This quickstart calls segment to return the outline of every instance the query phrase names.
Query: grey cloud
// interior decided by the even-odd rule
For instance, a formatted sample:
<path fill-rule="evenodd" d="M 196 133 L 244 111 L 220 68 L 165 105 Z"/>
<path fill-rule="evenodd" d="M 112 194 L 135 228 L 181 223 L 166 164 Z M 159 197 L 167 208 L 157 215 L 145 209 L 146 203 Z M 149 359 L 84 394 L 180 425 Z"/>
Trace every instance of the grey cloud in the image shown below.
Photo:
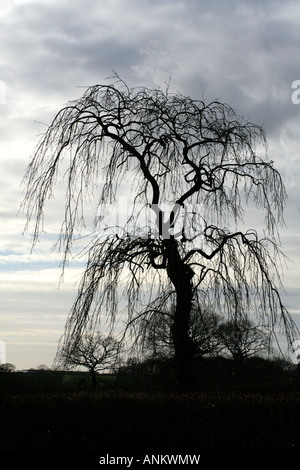
<path fill-rule="evenodd" d="M 13 82 L 21 81 L 23 85 L 36 90 L 40 89 L 60 87 L 64 90 L 77 84 L 85 77 L 93 75 L 92 65 L 98 63 L 96 69 L 108 72 L 115 63 L 130 61 L 131 49 L 122 35 L 118 36 L 113 30 L 112 25 L 100 21 L 97 23 L 88 9 L 86 14 L 82 9 L 82 2 L 80 11 L 76 11 L 76 2 L 64 2 L 58 3 L 54 2 L 53 6 L 37 3 L 20 5 L 2 33 L 3 42 L 6 46 L 6 54 L 10 59 L 2 70 L 3 79 Z"/>
<path fill-rule="evenodd" d="M 288 44 L 291 33 L 283 21 L 273 20 L 270 12 L 279 8 L 279 2 L 273 2 L 272 10 L 265 7 L 265 3 L 259 2 L 231 2 L 217 1 L 212 4 L 208 1 L 200 2 L 191 0 L 186 2 L 137 0 L 118 2 L 101 3 L 90 0 L 84 4 L 77 1 L 63 0 L 51 3 L 32 2 L 18 5 L 10 21 L 7 46 L 12 57 L 18 58 L 11 67 L 16 76 L 22 76 L 22 82 L 42 90 L 47 87 L 61 88 L 63 92 L 85 80 L 99 80 L 114 68 L 122 75 L 131 76 L 131 67 L 152 67 L 172 76 L 184 93 L 199 92 L 210 95 L 214 94 L 243 108 L 248 108 L 251 98 L 261 89 L 269 90 L 265 80 L 271 81 L 281 68 L 275 53 L 282 47 L 280 43 L 281 31 L 285 32 L 284 44 Z M 191 88 L 195 80 L 204 85 L 202 90 Z M 253 90 L 252 94 L 247 95 L 247 90 Z M 273 32 L 275 23 L 277 35 Z"/>

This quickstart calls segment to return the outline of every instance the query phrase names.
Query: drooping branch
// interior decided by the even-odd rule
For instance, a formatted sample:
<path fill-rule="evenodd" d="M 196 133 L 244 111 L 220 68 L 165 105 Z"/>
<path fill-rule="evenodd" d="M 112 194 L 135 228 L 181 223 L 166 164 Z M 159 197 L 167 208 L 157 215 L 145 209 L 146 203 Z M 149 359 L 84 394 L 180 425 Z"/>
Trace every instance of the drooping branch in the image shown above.
<path fill-rule="evenodd" d="M 36 149 L 25 176 L 26 188 L 23 207 L 29 223 L 34 220 L 33 245 L 43 229 L 45 204 L 52 196 L 61 171 L 65 188 L 64 207 L 58 245 L 64 256 L 64 263 L 71 252 L 76 233 L 90 230 L 88 263 L 66 327 L 66 338 L 79 337 L 88 321 L 97 322 L 103 309 L 112 320 L 116 317 L 120 286 L 127 299 L 127 321 L 130 325 L 144 313 L 149 312 L 149 305 L 162 305 L 163 291 L 175 293 L 177 321 L 185 315 L 185 328 L 188 323 L 189 309 L 198 291 L 213 304 L 216 311 L 227 312 L 228 317 L 255 313 L 269 319 L 272 328 L 281 320 L 290 339 L 295 326 L 280 299 L 278 262 L 281 257 L 277 227 L 283 220 L 283 211 L 286 195 L 281 176 L 265 155 L 266 139 L 262 127 L 244 120 L 228 105 L 215 101 L 207 104 L 179 94 L 141 88 L 129 89 L 117 76 L 115 84 L 90 86 L 79 100 L 70 103 L 57 114 Z M 112 226 L 109 236 L 103 236 L 105 215 L 125 189 L 131 208 L 120 236 Z M 255 232 L 244 218 L 245 207 L 258 211 L 265 217 L 264 233 Z M 89 228 L 85 226 L 86 204 L 95 208 L 95 224 Z M 146 220 L 139 227 L 138 216 L 148 208 L 155 216 L 155 222 Z M 187 289 L 188 307 L 184 302 L 182 285 Z"/>

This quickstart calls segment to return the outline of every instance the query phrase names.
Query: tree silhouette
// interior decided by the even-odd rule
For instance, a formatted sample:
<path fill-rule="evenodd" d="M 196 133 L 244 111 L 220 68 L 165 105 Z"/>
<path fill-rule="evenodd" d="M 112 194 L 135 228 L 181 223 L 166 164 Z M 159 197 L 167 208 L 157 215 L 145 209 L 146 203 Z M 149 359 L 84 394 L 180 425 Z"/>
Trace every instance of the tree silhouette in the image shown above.
<path fill-rule="evenodd" d="M 2 363 L 4 364 L 0 364 L 0 372 L 15 372 L 16 370 L 16 366 L 10 363 Z"/>
<path fill-rule="evenodd" d="M 154 358 L 168 358 L 174 356 L 175 350 L 172 333 L 172 329 L 175 311 L 173 310 L 169 312 L 158 311 L 150 312 L 148 316 L 144 315 L 139 321 L 139 333 L 138 337 L 141 344 L 142 351 L 146 351 Z M 193 307 L 190 314 L 189 331 L 189 335 L 194 347 L 194 355 L 199 358 L 205 356 L 215 356 L 219 354 L 221 347 L 221 340 L 219 332 L 219 328 L 222 324 L 222 317 L 215 315 L 213 310 L 203 309 Z"/>
<path fill-rule="evenodd" d="M 56 357 L 56 368 L 69 369 L 81 367 L 87 368 L 91 374 L 93 386 L 96 386 L 96 374 L 101 371 L 108 370 L 112 370 L 116 363 L 118 357 L 120 344 L 116 339 L 111 336 L 104 337 L 101 333 L 96 334 L 90 333 L 85 333 L 75 344 L 71 343 L 63 344 Z"/>
<path fill-rule="evenodd" d="M 124 295 L 126 299 L 127 324 L 133 334 L 140 318 L 150 312 L 175 308 L 172 330 L 177 366 L 178 384 L 185 386 L 189 380 L 191 359 L 195 351 L 189 333 L 190 316 L 196 296 L 204 305 L 213 304 L 216 314 L 226 312 L 229 318 L 238 318 L 260 312 L 260 320 L 272 328 L 283 325 L 288 338 L 292 337 L 295 326 L 280 298 L 280 266 L 277 262 L 282 258 L 277 228 L 282 222 L 286 192 L 280 175 L 266 155 L 266 141 L 263 128 L 243 119 L 229 105 L 216 101 L 208 103 L 158 89 L 137 88 L 131 89 L 117 77 L 109 84 L 89 87 L 80 99 L 71 102 L 60 110 L 43 136 L 29 165 L 25 177 L 26 187 L 24 209 L 29 223 L 34 218 L 33 245 L 43 229 L 45 203 L 52 194 L 61 169 L 65 172 L 65 205 L 59 241 L 64 266 L 72 252 L 75 235 L 85 228 L 85 207 L 90 198 L 96 197 L 94 231 L 87 243 L 88 259 L 77 296 L 66 324 L 65 339 L 67 343 L 78 339 L 91 319 L 96 323 L 104 313 L 114 322 Z M 121 216 L 127 215 L 125 222 L 112 228 L 105 224 L 105 218 L 125 190 L 128 199 L 127 212 L 125 207 Z M 250 212 L 254 209 L 265 216 L 263 233 L 248 227 Z"/>
<path fill-rule="evenodd" d="M 218 335 L 224 351 L 229 353 L 232 357 L 235 365 L 235 373 L 237 378 L 239 378 L 244 363 L 249 357 L 263 354 L 270 353 L 272 349 L 269 332 L 267 332 L 257 326 L 248 318 L 241 319 L 238 322 L 234 320 L 230 320 L 218 326 Z"/>

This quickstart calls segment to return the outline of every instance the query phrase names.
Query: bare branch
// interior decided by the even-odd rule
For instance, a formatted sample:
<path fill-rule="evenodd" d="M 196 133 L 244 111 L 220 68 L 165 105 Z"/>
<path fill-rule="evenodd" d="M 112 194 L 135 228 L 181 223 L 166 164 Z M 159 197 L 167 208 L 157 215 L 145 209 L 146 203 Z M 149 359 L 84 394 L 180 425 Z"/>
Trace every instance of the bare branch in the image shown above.
<path fill-rule="evenodd" d="M 22 208 L 27 215 L 28 227 L 33 219 L 33 247 L 43 229 L 43 221 L 46 202 L 52 196 L 61 171 L 65 188 L 65 207 L 57 246 L 63 253 L 63 267 L 72 251 L 75 234 L 87 229 L 85 222 L 85 207 L 94 196 L 95 226 L 91 226 L 87 266 L 66 326 L 66 338 L 79 337 L 89 322 L 97 323 L 104 312 L 114 324 L 120 303 L 126 299 L 128 325 L 147 312 L 157 299 L 157 307 L 164 304 L 164 292 L 173 292 L 176 304 L 173 329 L 181 371 L 191 351 L 188 327 L 193 301 L 199 294 L 213 302 L 215 311 L 228 316 L 259 315 L 273 329 L 282 323 L 290 341 L 296 331 L 294 323 L 281 301 L 279 293 L 281 277 L 278 267 L 281 257 L 278 228 L 282 223 L 286 192 L 280 175 L 266 155 L 266 139 L 263 128 L 245 120 L 228 105 L 215 101 L 207 104 L 181 95 L 154 89 L 130 88 L 116 76 L 114 84 L 89 87 L 81 98 L 70 103 L 57 113 L 38 146 L 25 175 L 26 190 Z M 104 236 L 103 215 L 118 198 L 123 185 L 130 178 L 128 198 L 132 198 L 132 209 L 120 235 L 112 230 L 108 236 Z M 249 222 L 244 217 L 245 206 L 263 215 L 265 223 L 263 233 L 244 226 Z M 138 227 L 138 215 L 148 207 L 155 216 L 154 228 L 147 220 L 142 227 Z"/>

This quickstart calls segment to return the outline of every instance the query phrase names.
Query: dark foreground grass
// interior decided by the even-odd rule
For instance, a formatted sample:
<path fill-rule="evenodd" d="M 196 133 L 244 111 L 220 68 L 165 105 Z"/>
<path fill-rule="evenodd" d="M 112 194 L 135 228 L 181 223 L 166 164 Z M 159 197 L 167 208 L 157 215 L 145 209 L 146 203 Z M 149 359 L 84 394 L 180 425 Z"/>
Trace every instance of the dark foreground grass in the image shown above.
<path fill-rule="evenodd" d="M 300 450 L 300 392 L 259 393 L 239 392 L 209 392 L 181 393 L 159 392 L 83 392 L 8 394 L 0 396 L 0 451 L 62 451 L 67 452 L 95 450 L 100 454 L 111 452 L 182 452 L 257 450 Z"/>

